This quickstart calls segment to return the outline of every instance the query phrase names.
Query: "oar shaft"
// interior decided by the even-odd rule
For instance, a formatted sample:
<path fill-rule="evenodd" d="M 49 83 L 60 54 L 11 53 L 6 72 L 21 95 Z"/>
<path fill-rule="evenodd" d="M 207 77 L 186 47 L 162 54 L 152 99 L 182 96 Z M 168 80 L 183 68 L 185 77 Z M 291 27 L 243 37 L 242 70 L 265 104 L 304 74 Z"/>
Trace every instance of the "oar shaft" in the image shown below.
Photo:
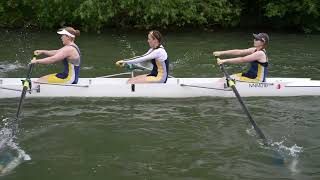
<path fill-rule="evenodd" d="M 261 139 L 265 140 L 266 138 L 262 131 L 261 130 L 257 125 L 255 121 L 253 119 L 249 111 L 243 101 L 239 94 L 239 93 L 235 87 L 236 86 L 231 86 L 231 88 L 232 88 L 242 107 L 250 122 L 254 128 L 258 135 Z"/>
<path fill-rule="evenodd" d="M 21 110 L 25 96 L 27 91 L 28 87 L 27 88 L 23 87 L 23 88 L 20 98 L 18 107 L 16 115 L 17 120 L 18 119 L 20 115 L 21 111 Z"/>
<path fill-rule="evenodd" d="M 244 103 L 238 91 L 235 86 L 234 82 L 224 68 L 223 64 L 220 64 L 220 68 L 224 74 L 229 84 L 242 107 L 250 122 L 254 128 L 258 135 L 264 142 L 265 145 L 267 142 L 266 138 L 262 131 L 258 126 L 257 124 L 253 119 L 248 109 Z"/>
<path fill-rule="evenodd" d="M 30 85 L 31 81 L 30 79 L 32 72 L 33 68 L 33 64 L 29 64 L 29 68 L 28 72 L 27 77 L 23 82 L 23 88 L 20 98 L 18 107 L 16 115 L 17 120 L 18 119 L 21 112 L 21 110 L 25 96 L 28 89 L 32 87 L 30 87 L 31 83 Z"/>
<path fill-rule="evenodd" d="M 27 79 L 30 79 L 31 77 L 31 76 L 33 70 L 34 64 L 29 64 L 29 70 L 27 75 Z"/>

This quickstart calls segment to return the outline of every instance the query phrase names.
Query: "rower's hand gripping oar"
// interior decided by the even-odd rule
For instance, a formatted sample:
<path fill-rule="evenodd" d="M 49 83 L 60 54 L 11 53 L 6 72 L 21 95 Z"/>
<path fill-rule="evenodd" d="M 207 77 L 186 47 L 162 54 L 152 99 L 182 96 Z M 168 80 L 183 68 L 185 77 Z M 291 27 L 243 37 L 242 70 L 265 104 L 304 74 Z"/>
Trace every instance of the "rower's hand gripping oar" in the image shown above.
<path fill-rule="evenodd" d="M 131 71 L 138 69 L 139 70 L 151 70 L 147 68 L 139 65 L 131 64 L 127 64 L 124 60 L 120 60 L 116 62 L 116 66 L 125 68 Z"/>
<path fill-rule="evenodd" d="M 16 119 L 18 119 L 20 115 L 24 99 L 26 95 L 26 93 L 28 89 L 31 90 L 32 83 L 31 82 L 31 76 L 34 64 L 31 63 L 27 66 L 29 66 L 26 79 L 22 80 L 22 83 L 23 87 L 19 102 L 19 103 L 16 115 Z M 34 53 L 32 61 L 33 60 L 36 60 L 36 56 Z"/>
<path fill-rule="evenodd" d="M 228 87 L 231 87 L 234 93 L 242 107 L 250 122 L 254 128 L 260 139 L 262 139 L 264 145 L 268 145 L 268 142 L 265 136 L 262 131 L 258 126 L 257 124 L 253 119 L 251 115 L 243 101 L 237 89 L 236 88 L 235 84 L 235 80 L 231 78 L 229 74 L 226 71 L 223 64 L 221 64 L 219 65 L 221 70 L 224 74 L 225 75 Z"/>
<path fill-rule="evenodd" d="M 116 65 L 120 67 L 123 67 L 131 71 L 131 76 L 133 79 L 134 75 L 134 70 L 137 69 L 133 64 L 127 64 L 124 60 L 120 60 L 116 62 Z M 135 84 L 131 84 L 131 91 L 134 92 L 135 92 Z"/>

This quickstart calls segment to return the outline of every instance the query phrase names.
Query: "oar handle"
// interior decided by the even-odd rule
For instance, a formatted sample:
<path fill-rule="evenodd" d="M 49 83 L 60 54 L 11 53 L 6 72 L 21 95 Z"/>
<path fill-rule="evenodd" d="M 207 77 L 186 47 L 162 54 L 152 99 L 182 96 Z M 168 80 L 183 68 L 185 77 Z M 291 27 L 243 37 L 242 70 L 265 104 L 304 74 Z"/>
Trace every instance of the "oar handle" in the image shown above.
<path fill-rule="evenodd" d="M 224 66 L 225 65 L 221 64 L 219 66 L 221 70 L 224 74 L 226 78 L 227 84 L 228 87 L 235 86 L 235 80 L 230 77 L 230 76 L 224 68 Z"/>
<path fill-rule="evenodd" d="M 23 86 L 25 89 L 31 89 L 32 83 L 31 85 L 31 80 L 30 80 L 34 65 L 35 64 L 29 63 L 28 66 L 29 67 L 28 70 L 27 75 L 25 80 L 22 80 Z M 32 60 L 36 60 L 37 56 L 34 52 Z"/>
<path fill-rule="evenodd" d="M 32 71 L 34 66 L 35 65 L 31 63 L 28 65 L 29 67 L 28 73 L 26 79 L 30 79 L 31 77 Z M 37 56 L 34 52 L 32 60 L 36 60 Z"/>
<path fill-rule="evenodd" d="M 227 79 L 230 79 L 230 76 L 226 71 L 224 67 L 224 64 L 219 64 L 219 66 L 221 70 Z M 214 56 L 215 60 L 218 60 L 218 57 L 216 56 Z"/>

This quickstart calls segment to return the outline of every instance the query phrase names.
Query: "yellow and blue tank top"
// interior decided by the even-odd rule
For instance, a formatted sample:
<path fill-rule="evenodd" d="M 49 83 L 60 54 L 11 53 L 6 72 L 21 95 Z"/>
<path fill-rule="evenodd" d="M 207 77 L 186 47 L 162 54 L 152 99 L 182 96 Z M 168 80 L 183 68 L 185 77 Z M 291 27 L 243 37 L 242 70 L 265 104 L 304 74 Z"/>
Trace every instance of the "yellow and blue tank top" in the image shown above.
<path fill-rule="evenodd" d="M 262 51 L 264 52 L 266 56 L 267 62 L 262 63 L 256 60 L 257 61 L 250 62 L 250 69 L 246 72 L 242 73 L 242 76 L 252 79 L 255 79 L 265 83 L 268 72 L 268 57 L 266 51 L 264 49 L 260 51 Z"/>
<path fill-rule="evenodd" d="M 64 80 L 63 84 L 64 83 L 77 84 L 78 82 L 79 75 L 81 62 L 82 60 L 80 49 L 75 45 L 69 45 L 75 48 L 79 54 L 79 58 L 78 59 L 70 60 L 66 58 L 63 60 L 64 70 L 62 73 L 57 73 L 55 76 L 60 79 Z"/>

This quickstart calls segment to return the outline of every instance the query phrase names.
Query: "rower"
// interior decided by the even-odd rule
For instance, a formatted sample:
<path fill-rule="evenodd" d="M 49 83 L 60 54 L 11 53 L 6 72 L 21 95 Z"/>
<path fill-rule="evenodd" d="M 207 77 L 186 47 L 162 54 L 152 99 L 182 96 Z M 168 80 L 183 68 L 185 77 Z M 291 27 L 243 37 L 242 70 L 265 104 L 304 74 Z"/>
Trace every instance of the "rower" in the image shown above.
<path fill-rule="evenodd" d="M 47 75 L 42 77 L 37 80 L 37 82 L 50 83 L 73 84 L 77 84 L 79 75 L 81 60 L 81 55 L 80 50 L 74 41 L 76 36 L 80 36 L 80 31 L 75 29 L 71 27 L 67 27 L 57 31 L 57 33 L 61 35 L 61 40 L 64 46 L 58 50 L 38 50 L 34 51 L 34 55 L 44 55 L 49 56 L 42 59 L 32 60 L 31 63 L 36 64 L 52 64 L 62 60 L 64 67 L 64 71 L 61 73 L 56 73 Z"/>
<path fill-rule="evenodd" d="M 228 63 L 232 64 L 243 63 L 250 63 L 250 68 L 247 72 L 239 73 L 235 74 L 231 76 L 233 79 L 240 81 L 257 82 L 265 82 L 268 71 L 268 57 L 266 52 L 266 48 L 269 42 L 269 38 L 268 34 L 264 33 L 260 33 L 258 34 L 253 34 L 254 40 L 254 47 L 246 49 L 238 49 L 223 51 L 217 51 L 213 52 L 214 57 L 215 56 L 223 56 L 227 55 L 234 56 L 244 56 L 242 57 L 233 58 L 225 59 L 218 59 L 217 63 L 220 64 Z"/>
<path fill-rule="evenodd" d="M 149 32 L 148 37 L 148 43 L 150 47 L 149 51 L 145 54 L 141 56 L 135 57 L 130 59 L 120 60 L 115 63 L 120 66 L 124 66 L 126 64 L 130 65 L 140 63 L 146 61 L 150 61 L 153 65 L 153 67 L 151 73 L 149 74 L 140 75 L 132 78 L 128 80 L 128 83 L 134 84 L 137 83 L 166 83 L 168 76 L 168 70 L 169 62 L 167 53 L 162 44 L 162 38 L 163 40 L 161 33 L 158 31 L 154 30 Z"/>

